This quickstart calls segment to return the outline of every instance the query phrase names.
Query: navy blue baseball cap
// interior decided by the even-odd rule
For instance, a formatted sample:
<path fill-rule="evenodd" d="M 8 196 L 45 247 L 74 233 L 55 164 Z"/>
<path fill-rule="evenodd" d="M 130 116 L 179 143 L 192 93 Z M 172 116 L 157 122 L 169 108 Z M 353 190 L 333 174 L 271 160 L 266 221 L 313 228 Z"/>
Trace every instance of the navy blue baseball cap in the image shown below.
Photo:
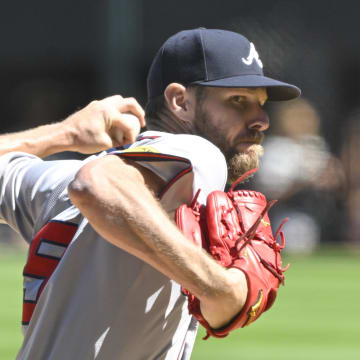
<path fill-rule="evenodd" d="M 193 84 L 202 86 L 240 88 L 264 87 L 267 89 L 268 99 L 273 101 L 288 100 L 298 97 L 301 92 L 299 88 L 293 85 L 264 76 L 263 71 L 263 65 L 253 43 L 240 34 L 229 31 L 214 29 L 199 28 L 179 32 L 168 39 L 159 50 L 152 63 L 147 80 L 148 98 L 152 99 L 163 94 L 167 86 L 171 83 L 176 82 L 186 86 Z"/>

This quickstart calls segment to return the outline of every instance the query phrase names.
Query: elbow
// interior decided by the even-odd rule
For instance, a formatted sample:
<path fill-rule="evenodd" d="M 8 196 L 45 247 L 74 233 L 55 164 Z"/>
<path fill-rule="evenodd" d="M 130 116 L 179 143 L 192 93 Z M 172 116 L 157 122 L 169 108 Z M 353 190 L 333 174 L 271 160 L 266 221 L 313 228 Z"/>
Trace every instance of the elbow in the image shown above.
<path fill-rule="evenodd" d="M 106 156 L 86 163 L 77 173 L 68 186 L 68 193 L 70 200 L 79 210 L 83 212 L 88 208 L 101 208 L 100 204 L 105 204 L 114 203 L 116 195 L 118 197 L 118 202 L 122 202 L 128 193 L 132 193 L 131 189 L 137 187 L 140 183 L 144 184 L 144 181 L 139 171 L 134 167 L 126 164 L 116 156 Z"/>
<path fill-rule="evenodd" d="M 79 170 L 73 179 L 68 186 L 68 193 L 70 200 L 76 207 L 80 208 L 85 205 L 85 206 L 89 203 L 91 203 L 95 196 L 94 192 L 96 179 L 95 179 L 93 166 L 89 162 Z"/>

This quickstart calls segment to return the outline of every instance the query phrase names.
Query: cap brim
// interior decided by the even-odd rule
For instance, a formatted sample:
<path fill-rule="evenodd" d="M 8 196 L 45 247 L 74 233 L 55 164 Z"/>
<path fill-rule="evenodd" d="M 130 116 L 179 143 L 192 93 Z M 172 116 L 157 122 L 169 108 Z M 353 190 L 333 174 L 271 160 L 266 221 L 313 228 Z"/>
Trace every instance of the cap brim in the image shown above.
<path fill-rule="evenodd" d="M 301 94 L 301 90 L 297 87 L 293 85 L 283 82 L 267 77 L 259 75 L 242 75 L 238 76 L 232 77 L 215 80 L 194 82 L 196 84 L 204 86 L 217 87 L 229 87 L 234 88 L 238 87 L 242 88 L 261 87 L 267 87 L 268 100 L 273 101 L 278 101 L 289 100 L 293 99 L 297 97 Z"/>

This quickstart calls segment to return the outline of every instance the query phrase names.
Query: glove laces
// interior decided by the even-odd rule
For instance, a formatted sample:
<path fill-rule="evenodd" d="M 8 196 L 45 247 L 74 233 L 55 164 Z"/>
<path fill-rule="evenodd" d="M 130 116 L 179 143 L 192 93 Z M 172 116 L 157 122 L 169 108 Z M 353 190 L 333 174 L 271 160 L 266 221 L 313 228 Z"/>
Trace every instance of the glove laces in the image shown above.
<path fill-rule="evenodd" d="M 284 277 L 283 273 L 289 268 L 290 264 L 288 264 L 283 268 L 279 266 L 278 260 L 280 253 L 285 246 L 285 237 L 282 229 L 284 225 L 288 220 L 288 218 L 283 219 L 274 236 L 269 242 L 257 236 L 256 239 L 265 242 L 275 253 L 275 266 L 263 259 L 253 246 L 253 248 L 258 256 L 260 261 L 268 271 L 269 271 L 279 280 L 281 284 L 284 284 Z M 235 245 L 235 249 L 239 252 L 254 240 L 259 226 L 265 215 L 278 200 L 271 200 L 267 204 L 252 226 L 243 234 L 238 234 L 240 235 L 236 241 Z M 233 198 L 233 193 L 236 186 L 259 169 L 255 168 L 247 172 L 234 182 L 229 191 L 228 194 L 231 199 Z M 242 214 L 236 202 L 234 203 L 239 217 Z M 280 244 L 276 241 L 280 235 Z"/>

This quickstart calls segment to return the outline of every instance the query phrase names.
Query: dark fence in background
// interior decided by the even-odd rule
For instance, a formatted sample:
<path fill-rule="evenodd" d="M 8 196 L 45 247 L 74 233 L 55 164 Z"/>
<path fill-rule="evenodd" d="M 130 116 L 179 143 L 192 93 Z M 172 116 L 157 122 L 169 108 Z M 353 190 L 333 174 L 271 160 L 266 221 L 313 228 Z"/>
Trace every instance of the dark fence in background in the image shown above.
<path fill-rule="evenodd" d="M 0 50 L 0 87 L 1 133 L 19 130 L 62 119 L 95 98 L 101 98 L 114 93 L 136 97 L 143 106 L 146 102 L 146 74 L 155 53 L 165 39 L 179 30 L 196 27 L 220 28 L 238 31 L 255 43 L 265 66 L 265 73 L 298 85 L 303 91 L 303 101 L 295 102 L 289 107 L 284 104 L 268 104 L 273 126 L 269 133 L 263 170 L 252 184 L 272 197 L 280 197 L 284 208 L 293 215 L 293 236 L 309 241 L 310 247 L 320 241 L 359 243 L 360 222 L 358 214 L 360 210 L 360 168 L 358 160 L 360 80 L 360 45 L 356 35 L 360 5 L 357 1 L 290 1 L 282 0 L 249 2 L 233 1 L 212 2 L 207 0 L 159 1 L 132 0 L 76 1 L 51 2 L 40 0 L 35 2 L 2 2 L 0 16 L 1 45 Z M 282 211 L 275 211 L 275 218 L 282 216 Z M 278 157 L 285 152 L 291 156 Z"/>

